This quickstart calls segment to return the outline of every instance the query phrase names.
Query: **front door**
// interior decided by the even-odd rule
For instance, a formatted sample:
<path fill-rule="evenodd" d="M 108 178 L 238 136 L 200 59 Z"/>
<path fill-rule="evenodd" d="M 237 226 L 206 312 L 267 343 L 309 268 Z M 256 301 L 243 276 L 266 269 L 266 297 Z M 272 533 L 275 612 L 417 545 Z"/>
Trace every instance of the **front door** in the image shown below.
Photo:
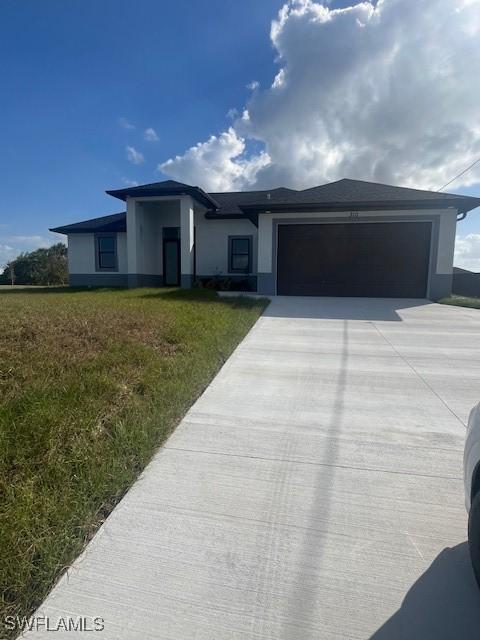
<path fill-rule="evenodd" d="M 163 241 L 163 263 L 164 285 L 167 286 L 180 286 L 180 239 L 166 238 Z"/>

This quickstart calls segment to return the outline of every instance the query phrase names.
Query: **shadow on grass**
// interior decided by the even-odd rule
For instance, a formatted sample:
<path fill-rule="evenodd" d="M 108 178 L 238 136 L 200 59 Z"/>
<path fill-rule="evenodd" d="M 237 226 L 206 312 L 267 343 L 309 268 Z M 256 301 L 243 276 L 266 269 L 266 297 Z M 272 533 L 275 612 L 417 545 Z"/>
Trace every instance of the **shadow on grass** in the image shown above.
<path fill-rule="evenodd" d="M 79 287 L 61 286 L 44 287 L 40 286 L 31 286 L 25 285 L 10 287 L 7 285 L 4 286 L 0 286 L 0 295 L 37 294 L 63 294 L 67 293 L 70 294 L 88 292 L 92 293 L 96 292 L 115 291 L 124 291 L 128 289 L 123 287 L 107 288 Z"/>
<path fill-rule="evenodd" d="M 92 294 L 111 293 L 128 293 L 133 297 L 152 300 L 176 301 L 210 303 L 214 302 L 225 306 L 234 307 L 251 308 L 261 305 L 265 308 L 268 304 L 268 298 L 250 298 L 242 295 L 226 297 L 219 297 L 216 291 L 205 289 L 185 289 L 166 287 L 155 288 L 151 287 L 139 288 L 115 287 L 77 287 L 61 286 L 55 287 L 23 286 L 10 288 L 6 287 L 0 287 L 0 295 L 29 295 L 46 294 L 51 295 L 88 293 Z"/>
<path fill-rule="evenodd" d="M 243 295 L 240 291 L 237 295 L 233 295 L 226 297 L 219 296 L 216 291 L 208 289 L 200 289 L 160 288 L 152 292 L 145 293 L 138 297 L 149 299 L 161 298 L 167 300 L 189 301 L 210 303 L 214 302 L 228 306 L 254 307 L 259 305 L 267 306 L 269 301 L 267 298 L 254 298 Z"/>

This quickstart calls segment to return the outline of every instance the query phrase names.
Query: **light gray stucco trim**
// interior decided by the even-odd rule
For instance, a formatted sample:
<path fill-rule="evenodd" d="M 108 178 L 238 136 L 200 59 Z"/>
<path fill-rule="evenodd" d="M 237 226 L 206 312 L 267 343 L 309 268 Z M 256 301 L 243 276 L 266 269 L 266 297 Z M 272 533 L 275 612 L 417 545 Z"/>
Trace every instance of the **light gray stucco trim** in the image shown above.
<path fill-rule="evenodd" d="M 258 273 L 258 293 L 269 295 L 276 295 L 277 287 L 277 263 L 278 241 L 278 226 L 284 224 L 354 224 L 396 222 L 429 222 L 432 226 L 429 262 L 426 297 L 435 300 L 451 294 L 452 276 L 448 274 L 436 274 L 441 215 L 437 214 L 416 214 L 414 215 L 365 216 L 358 219 L 346 219 L 336 216 L 322 217 L 321 219 L 308 217 L 302 218 L 272 218 L 272 273 Z"/>

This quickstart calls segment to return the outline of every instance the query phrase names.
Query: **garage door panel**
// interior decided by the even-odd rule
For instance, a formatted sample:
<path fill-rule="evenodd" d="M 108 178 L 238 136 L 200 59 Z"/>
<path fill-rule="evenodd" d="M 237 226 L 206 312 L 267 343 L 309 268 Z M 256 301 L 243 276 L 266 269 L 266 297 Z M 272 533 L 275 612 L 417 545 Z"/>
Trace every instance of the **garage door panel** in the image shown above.
<path fill-rule="evenodd" d="M 424 297 L 426 293 L 430 247 L 431 223 L 358 223 L 279 225 L 278 232 L 277 291 L 281 295 L 369 296 L 374 297 Z"/>

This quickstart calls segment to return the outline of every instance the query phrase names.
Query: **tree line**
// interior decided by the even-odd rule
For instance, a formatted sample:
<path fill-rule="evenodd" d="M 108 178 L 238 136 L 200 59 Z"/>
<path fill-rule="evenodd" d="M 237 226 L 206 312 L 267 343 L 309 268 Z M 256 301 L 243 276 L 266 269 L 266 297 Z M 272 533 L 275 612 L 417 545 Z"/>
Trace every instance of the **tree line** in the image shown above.
<path fill-rule="evenodd" d="M 47 248 L 41 248 L 31 252 L 24 252 L 6 264 L 3 272 L 0 276 L 0 284 L 42 285 L 42 286 L 67 284 L 68 280 L 67 247 L 62 243 L 57 243 Z"/>

